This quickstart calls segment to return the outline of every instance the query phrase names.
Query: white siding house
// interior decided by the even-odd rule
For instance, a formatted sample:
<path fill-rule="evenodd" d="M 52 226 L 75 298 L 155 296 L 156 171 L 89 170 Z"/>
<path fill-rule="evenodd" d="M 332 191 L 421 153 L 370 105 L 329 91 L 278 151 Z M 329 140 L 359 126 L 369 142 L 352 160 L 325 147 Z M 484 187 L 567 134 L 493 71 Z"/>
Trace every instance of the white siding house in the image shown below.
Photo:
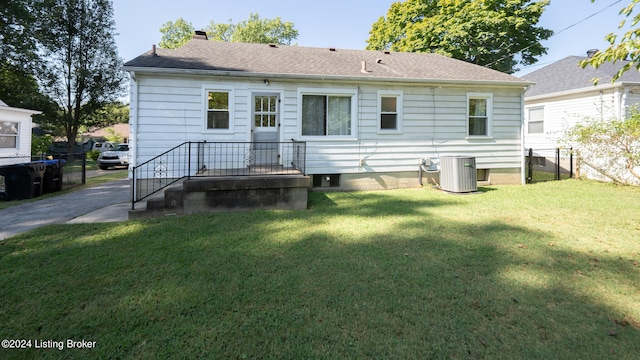
<path fill-rule="evenodd" d="M 533 148 L 535 156 L 549 157 L 553 148 L 571 146 L 563 140 L 565 131 L 586 119 L 593 119 L 606 121 L 612 119 L 624 119 L 629 113 L 629 109 L 640 105 L 640 73 L 634 67 L 613 83 L 613 77 L 627 62 L 606 63 L 597 69 L 590 67 L 582 68 L 577 64 L 588 57 L 571 56 L 521 77 L 536 84 L 529 88 L 525 94 L 525 149 Z M 581 170 L 581 175 L 600 180 L 606 180 L 601 173 L 590 168 L 586 163 L 596 163 L 604 159 L 590 159 L 588 154 L 582 153 L 583 159 Z M 596 86 L 593 82 L 594 78 L 600 79 Z"/>
<path fill-rule="evenodd" d="M 41 112 L 26 109 L 10 107 L 0 100 L 0 166 L 26 162 L 29 162 L 31 158 L 31 144 L 32 116 Z"/>
<path fill-rule="evenodd" d="M 126 63 L 124 69 L 131 74 L 131 165 L 135 166 L 185 141 L 230 142 L 274 141 L 303 141 L 307 143 L 305 172 L 319 185 L 327 177 L 338 182 L 341 189 L 382 189 L 419 186 L 418 171 L 422 171 L 429 181 L 438 181 L 436 162 L 443 155 L 463 155 L 476 157 L 479 181 L 495 184 L 518 184 L 523 182 L 522 150 L 523 94 L 528 82 L 512 76 L 471 64 L 434 54 L 424 54 L 313 48 L 278 45 L 227 43 L 194 39 L 177 50 L 156 48 Z"/>

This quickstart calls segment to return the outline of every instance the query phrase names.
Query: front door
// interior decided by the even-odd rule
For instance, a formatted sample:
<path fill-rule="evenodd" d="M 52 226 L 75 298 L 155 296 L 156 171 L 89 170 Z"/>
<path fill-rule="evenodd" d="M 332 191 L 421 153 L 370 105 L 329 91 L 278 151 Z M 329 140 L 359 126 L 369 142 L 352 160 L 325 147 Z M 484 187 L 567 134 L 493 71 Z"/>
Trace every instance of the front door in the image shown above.
<path fill-rule="evenodd" d="M 254 159 L 253 163 L 256 165 L 276 165 L 279 161 L 279 102 L 279 98 L 277 94 L 255 94 L 253 97 L 253 120 L 252 136 Z"/>

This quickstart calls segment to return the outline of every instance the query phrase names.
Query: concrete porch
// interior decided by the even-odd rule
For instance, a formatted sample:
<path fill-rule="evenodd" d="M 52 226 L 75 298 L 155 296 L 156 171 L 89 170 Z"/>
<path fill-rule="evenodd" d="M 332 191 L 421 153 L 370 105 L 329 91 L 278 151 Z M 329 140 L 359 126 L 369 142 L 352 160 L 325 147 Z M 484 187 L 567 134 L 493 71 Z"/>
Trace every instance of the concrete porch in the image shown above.
<path fill-rule="evenodd" d="M 182 180 L 146 200 L 146 207 L 129 211 L 129 219 L 139 219 L 156 217 L 168 215 L 177 215 L 212 212 L 243 211 L 263 209 L 304 210 L 307 206 L 307 194 L 311 184 L 309 176 L 301 175 L 272 175 L 239 176 L 197 177 Z"/>

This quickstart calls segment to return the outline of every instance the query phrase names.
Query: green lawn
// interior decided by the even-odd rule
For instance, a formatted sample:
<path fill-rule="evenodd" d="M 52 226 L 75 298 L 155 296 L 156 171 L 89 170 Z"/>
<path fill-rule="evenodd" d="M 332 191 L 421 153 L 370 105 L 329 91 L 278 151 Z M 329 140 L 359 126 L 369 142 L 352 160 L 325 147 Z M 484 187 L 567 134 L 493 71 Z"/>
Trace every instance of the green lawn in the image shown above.
<path fill-rule="evenodd" d="M 52 225 L 0 242 L 0 339 L 32 339 L 31 349 L 0 351 L 0 358 L 123 358 L 358 359 L 366 358 L 397 359 L 528 359 L 636 359 L 640 353 L 640 189 L 584 181 L 568 180 L 524 186 L 488 186 L 478 195 L 450 195 L 431 189 L 341 193 L 310 193 L 307 211 L 266 211 L 208 214 L 109 224 Z M 35 341 L 95 340 L 94 349 L 35 349 Z"/>

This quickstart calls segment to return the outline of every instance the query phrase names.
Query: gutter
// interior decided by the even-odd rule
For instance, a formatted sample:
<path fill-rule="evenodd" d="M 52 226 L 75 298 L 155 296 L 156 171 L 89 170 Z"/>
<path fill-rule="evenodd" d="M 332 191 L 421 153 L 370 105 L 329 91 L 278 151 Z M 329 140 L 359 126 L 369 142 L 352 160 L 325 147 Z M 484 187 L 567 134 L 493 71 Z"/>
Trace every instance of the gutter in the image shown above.
<path fill-rule="evenodd" d="M 32 110 L 7 106 L 0 106 L 0 110 L 8 111 L 10 112 L 27 114 L 34 115 L 42 114 L 42 111 Z"/>
<path fill-rule="evenodd" d="M 275 79 L 302 80 L 337 81 L 401 83 L 429 84 L 446 85 L 480 85 L 499 86 L 524 87 L 533 85 L 536 83 L 525 81 L 503 81 L 481 80 L 469 80 L 412 78 L 386 77 L 354 76 L 331 75 L 295 74 L 261 73 L 257 73 L 237 71 L 221 70 L 188 69 L 170 68 L 142 67 L 128 66 L 124 65 L 121 70 L 132 72 L 157 74 L 215 76 L 264 79 L 264 78 Z"/>

